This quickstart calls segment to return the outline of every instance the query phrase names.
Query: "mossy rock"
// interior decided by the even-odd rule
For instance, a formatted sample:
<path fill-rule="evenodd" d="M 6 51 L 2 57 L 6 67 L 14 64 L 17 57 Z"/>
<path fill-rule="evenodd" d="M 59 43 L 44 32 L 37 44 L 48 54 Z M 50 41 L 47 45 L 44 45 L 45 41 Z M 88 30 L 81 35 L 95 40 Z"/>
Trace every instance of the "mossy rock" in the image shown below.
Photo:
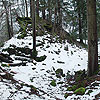
<path fill-rule="evenodd" d="M 94 92 L 92 91 L 94 90 L 90 90 L 85 94 L 90 95 L 90 93 Z"/>
<path fill-rule="evenodd" d="M 57 74 L 56 75 L 57 78 L 61 78 L 61 75 Z"/>
<path fill-rule="evenodd" d="M 47 56 L 45 54 L 44 56 L 38 57 L 37 57 L 34 59 L 38 62 L 41 62 L 45 60 Z"/>
<path fill-rule="evenodd" d="M 73 92 L 76 94 L 79 95 L 84 95 L 85 93 L 85 88 L 82 87 L 77 89 Z"/>
<path fill-rule="evenodd" d="M 76 85 L 71 86 L 73 87 L 69 87 L 68 86 L 67 91 L 74 91 L 79 87 Z"/>
<path fill-rule="evenodd" d="M 53 81 L 49 84 L 55 87 L 56 85 L 56 81 L 55 80 L 51 80 Z"/>
<path fill-rule="evenodd" d="M 65 93 L 64 97 L 66 98 L 70 95 L 68 93 Z"/>
<path fill-rule="evenodd" d="M 16 52 L 17 51 L 13 48 L 8 47 L 8 48 L 2 50 L 2 51 L 6 51 L 11 55 L 15 54 Z"/>
<path fill-rule="evenodd" d="M 47 45 L 46 48 L 49 48 L 51 46 Z"/>
<path fill-rule="evenodd" d="M 60 68 L 55 71 L 57 79 L 58 78 L 65 77 L 65 74 L 63 74 L 63 69 Z"/>
<path fill-rule="evenodd" d="M 63 69 L 60 68 L 55 71 L 57 75 L 58 74 L 63 75 Z"/>
<path fill-rule="evenodd" d="M 65 93 L 64 97 L 67 98 L 68 96 L 72 96 L 74 94 L 72 93 Z"/>
<path fill-rule="evenodd" d="M 59 82 L 56 84 L 63 84 L 65 82 Z"/>
<path fill-rule="evenodd" d="M 74 91 L 79 87 L 77 85 L 73 85 L 72 88 L 73 92 Z"/>
<path fill-rule="evenodd" d="M 73 91 L 72 87 L 68 87 L 67 90 L 68 91 Z"/>
<path fill-rule="evenodd" d="M 26 47 L 18 47 L 14 49 L 18 50 L 16 51 L 19 52 L 23 53 L 27 55 L 33 52 L 32 51 L 30 48 Z"/>
<path fill-rule="evenodd" d="M 65 74 L 62 74 L 62 77 L 65 77 Z"/>

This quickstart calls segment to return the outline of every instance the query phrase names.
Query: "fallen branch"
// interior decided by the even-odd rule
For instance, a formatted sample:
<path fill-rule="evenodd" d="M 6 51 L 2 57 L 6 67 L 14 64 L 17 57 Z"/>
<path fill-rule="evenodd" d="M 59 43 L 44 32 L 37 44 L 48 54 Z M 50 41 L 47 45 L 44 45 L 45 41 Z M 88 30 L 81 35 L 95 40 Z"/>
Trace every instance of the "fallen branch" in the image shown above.
<path fill-rule="evenodd" d="M 26 63 L 28 62 L 23 62 L 19 63 L 10 63 L 7 65 L 12 66 L 22 66 L 20 65 L 25 66 L 26 66 Z"/>
<path fill-rule="evenodd" d="M 15 57 L 15 60 L 19 60 L 23 61 L 34 62 L 32 60 L 24 57 Z"/>

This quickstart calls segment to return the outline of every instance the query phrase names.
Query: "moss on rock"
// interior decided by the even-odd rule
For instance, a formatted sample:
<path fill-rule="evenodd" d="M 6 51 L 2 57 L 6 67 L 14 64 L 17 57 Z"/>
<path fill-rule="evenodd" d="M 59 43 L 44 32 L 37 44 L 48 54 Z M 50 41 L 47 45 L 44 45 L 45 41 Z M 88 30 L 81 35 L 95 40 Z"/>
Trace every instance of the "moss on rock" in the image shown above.
<path fill-rule="evenodd" d="M 67 90 L 68 91 L 73 91 L 72 87 L 68 87 Z"/>
<path fill-rule="evenodd" d="M 84 95 L 85 93 L 85 88 L 82 87 L 77 89 L 73 92 L 76 94 L 79 95 Z"/>
<path fill-rule="evenodd" d="M 53 81 L 49 84 L 55 87 L 56 85 L 56 81 L 55 80 L 51 80 Z"/>
<path fill-rule="evenodd" d="M 60 68 L 56 70 L 56 74 L 64 75 L 63 74 L 63 70 Z"/>
<path fill-rule="evenodd" d="M 41 62 L 45 60 L 47 56 L 45 54 L 44 56 L 37 57 L 34 59 L 38 62 Z"/>
<path fill-rule="evenodd" d="M 73 87 L 69 87 L 68 86 L 67 91 L 74 91 L 79 87 L 76 85 L 71 86 Z"/>
<path fill-rule="evenodd" d="M 66 98 L 70 95 L 68 93 L 65 93 L 64 97 Z"/>

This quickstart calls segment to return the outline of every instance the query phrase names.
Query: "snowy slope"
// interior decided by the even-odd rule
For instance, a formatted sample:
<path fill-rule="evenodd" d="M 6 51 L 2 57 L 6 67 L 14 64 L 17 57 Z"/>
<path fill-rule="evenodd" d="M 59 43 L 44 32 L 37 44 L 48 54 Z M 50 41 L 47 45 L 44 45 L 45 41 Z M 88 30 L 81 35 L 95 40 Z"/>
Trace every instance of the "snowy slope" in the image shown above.
<path fill-rule="evenodd" d="M 43 94 L 41 91 L 40 94 L 45 98 L 41 98 L 33 94 L 34 95 L 29 95 L 29 94 L 25 92 L 26 90 L 28 91 L 31 89 L 29 88 L 24 86 L 21 90 L 17 90 L 14 85 L 9 82 L 10 81 L 5 80 L 5 82 L 0 82 L 0 99 L 4 100 L 8 100 L 8 98 L 11 100 L 51 100 L 58 100 L 55 98 L 61 98 L 59 99 L 66 100 L 70 100 L 71 98 L 74 100 L 75 97 L 78 98 L 79 96 L 75 96 L 75 95 L 70 96 L 66 99 L 64 97 L 65 92 L 66 94 L 66 88 L 64 87 L 65 83 L 61 84 L 56 84 L 58 85 L 54 87 L 50 85 L 50 84 L 52 80 L 56 80 L 56 83 L 61 82 L 65 82 L 66 80 L 66 78 L 64 77 L 60 78 L 60 79 L 56 77 L 55 73 L 54 75 L 56 69 L 60 68 L 63 69 L 65 75 L 69 70 L 72 73 L 81 69 L 87 69 L 87 56 L 88 58 L 87 52 L 85 49 L 76 47 L 75 45 L 70 45 L 66 40 L 65 43 L 53 42 L 55 43 L 50 43 L 50 35 L 45 35 L 40 37 L 39 35 L 37 38 L 37 44 L 44 42 L 43 46 L 37 46 L 38 56 L 41 56 L 46 55 L 47 57 L 44 61 L 40 62 L 36 62 L 37 61 L 33 60 L 34 63 L 30 62 L 27 62 L 26 66 L 18 66 L 14 67 L 12 66 L 9 68 L 5 68 L 7 69 L 11 69 L 10 71 L 16 72 L 17 73 L 13 75 L 16 80 L 20 80 L 30 85 L 34 85 L 35 87 L 40 89 L 46 92 L 47 94 Z M 18 47 L 23 47 L 27 46 L 32 49 L 32 37 L 30 36 L 26 37 L 23 39 L 17 39 L 17 35 L 13 37 L 13 38 L 6 42 L 4 46 L 1 50 L 10 46 L 10 44 L 13 44 L 17 46 Z M 94 94 L 96 90 L 89 96 L 89 95 L 80 96 L 81 99 L 87 100 L 91 98 L 92 99 L 95 94 Z M 14 63 L 19 62 L 21 62 L 17 60 L 14 60 Z M 14 59 L 15 55 L 10 56 Z M 53 41 L 57 40 L 54 37 Z M 66 46 L 68 50 L 65 50 Z M 37 64 L 35 66 L 34 62 L 35 63 Z M 31 45 L 28 44 L 31 43 Z M 9 85 L 6 84 L 9 83 Z M 47 95 L 48 93 L 50 95 Z M 84 96 L 85 98 L 85 99 L 83 98 Z M 100 90 L 98 90 L 99 91 L 100 93 Z M 24 89 L 25 91 L 23 91 Z M 96 93 L 97 95 L 97 92 Z"/>

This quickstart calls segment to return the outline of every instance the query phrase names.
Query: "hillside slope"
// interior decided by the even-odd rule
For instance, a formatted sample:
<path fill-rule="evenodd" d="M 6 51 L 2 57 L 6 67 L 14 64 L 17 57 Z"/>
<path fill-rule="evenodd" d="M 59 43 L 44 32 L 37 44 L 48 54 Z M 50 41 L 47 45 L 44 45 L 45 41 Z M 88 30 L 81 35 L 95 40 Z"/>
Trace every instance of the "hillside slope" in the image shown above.
<path fill-rule="evenodd" d="M 10 64 L 3 62 L 0 63 L 2 67 L 2 69 L 5 64 L 8 65 L 3 68 L 13 75 L 13 78 L 26 84 L 31 85 L 39 89 L 44 90 L 38 93 L 42 95 L 39 97 L 37 96 L 33 93 L 32 92 L 30 96 L 28 92 L 25 91 L 30 91 L 30 87 L 24 86 L 19 89 L 18 88 L 16 85 L 17 84 L 12 84 L 9 80 L 5 79 L 1 79 L 0 86 L 1 87 L 0 92 L 0 99 L 5 100 L 9 98 L 9 99 L 16 100 L 20 100 L 27 98 L 27 100 L 43 100 L 41 99 L 50 100 L 61 100 L 59 99 L 65 100 L 64 95 L 66 92 L 66 88 L 64 87 L 66 84 L 67 79 L 66 78 L 65 76 L 69 70 L 71 74 L 72 73 L 81 69 L 87 69 L 87 51 L 84 49 L 77 48 L 76 45 L 72 45 L 67 42 L 67 40 L 61 43 L 57 40 L 58 38 L 58 36 L 54 37 L 51 44 L 50 40 L 51 42 L 51 35 L 47 34 L 49 33 L 45 33 L 46 35 L 41 36 L 37 36 L 37 45 L 38 57 L 40 57 L 44 55 L 46 56 L 46 59 L 43 61 L 41 62 L 33 60 L 35 59 L 30 58 L 28 53 L 23 52 L 24 49 L 22 51 L 19 49 L 19 51 L 18 52 L 18 48 L 27 48 L 32 49 L 32 37 L 29 32 L 29 34 L 28 36 L 23 38 L 24 39 L 18 39 L 18 35 L 20 34 L 14 36 L 14 37 L 5 43 L 4 47 L 1 48 L 1 52 L 5 54 L 10 54 L 10 56 L 13 60 L 14 65 L 15 64 L 18 63 L 25 62 L 25 65 L 22 65 L 14 66 Z M 63 70 L 63 74 L 65 74 L 63 77 L 57 78 L 56 74 L 56 70 L 58 69 L 62 69 Z M 51 80 L 55 80 L 56 84 L 55 88 L 51 85 L 49 84 L 53 81 Z M 24 54 L 22 55 L 18 55 L 19 53 Z M 4 74 L 4 71 L 3 73 L 1 72 L 0 74 Z M 62 84 L 58 84 L 61 82 L 62 82 Z M 47 93 L 43 93 L 43 91 L 44 91 Z M 20 84 L 18 84 L 19 86 L 20 88 Z M 11 51 L 16 50 L 13 52 Z"/>

